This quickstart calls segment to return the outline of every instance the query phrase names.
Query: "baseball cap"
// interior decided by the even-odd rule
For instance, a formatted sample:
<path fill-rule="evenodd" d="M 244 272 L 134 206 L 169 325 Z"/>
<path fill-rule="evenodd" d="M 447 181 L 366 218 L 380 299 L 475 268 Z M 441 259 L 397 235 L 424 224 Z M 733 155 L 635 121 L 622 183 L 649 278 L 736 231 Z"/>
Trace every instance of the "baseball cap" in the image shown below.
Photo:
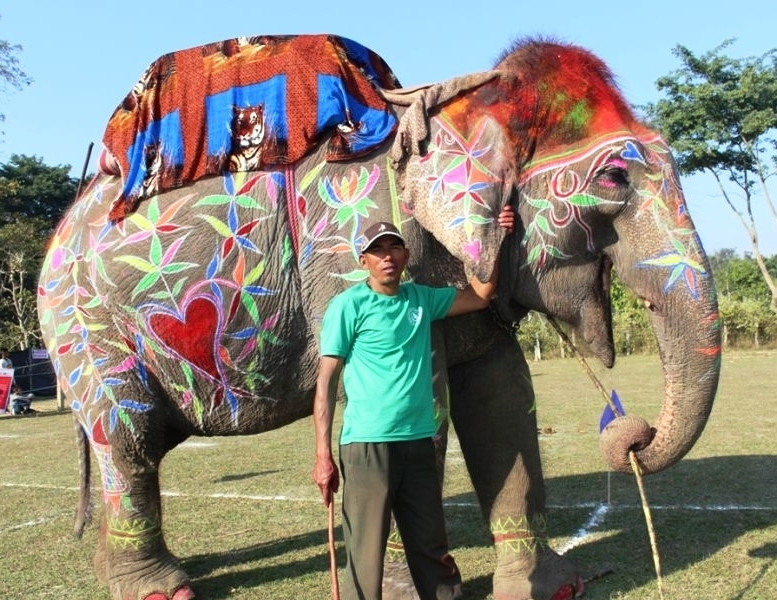
<path fill-rule="evenodd" d="M 397 238 L 405 245 L 405 240 L 396 227 L 392 223 L 386 222 L 377 222 L 367 228 L 363 235 L 363 239 L 360 252 L 363 253 L 376 241 L 380 238 L 386 236 L 392 236 Z"/>

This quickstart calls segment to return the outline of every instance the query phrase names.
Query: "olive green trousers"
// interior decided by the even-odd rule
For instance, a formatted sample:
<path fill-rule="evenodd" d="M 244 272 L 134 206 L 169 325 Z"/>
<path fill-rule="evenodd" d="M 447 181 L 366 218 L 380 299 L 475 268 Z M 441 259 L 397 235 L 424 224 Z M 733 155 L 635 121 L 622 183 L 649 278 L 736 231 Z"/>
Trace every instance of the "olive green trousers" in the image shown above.
<path fill-rule="evenodd" d="M 343 481 L 343 527 L 347 561 L 342 593 L 343 600 L 379 600 L 381 596 L 383 565 L 392 511 L 401 537 L 409 569 L 421 600 L 434 600 L 451 596 L 452 590 L 461 588 L 461 576 L 453 558 L 449 553 L 442 503 L 442 492 L 435 462 L 435 452 L 432 440 L 427 438 L 413 441 L 374 443 L 351 443 L 340 446 L 340 464 Z"/>

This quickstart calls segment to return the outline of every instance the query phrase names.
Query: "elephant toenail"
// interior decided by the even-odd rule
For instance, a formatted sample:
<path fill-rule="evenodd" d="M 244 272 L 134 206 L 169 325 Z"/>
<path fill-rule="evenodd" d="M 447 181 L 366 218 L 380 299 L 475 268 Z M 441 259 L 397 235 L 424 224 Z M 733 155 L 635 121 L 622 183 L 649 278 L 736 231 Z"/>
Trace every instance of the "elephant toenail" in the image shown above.
<path fill-rule="evenodd" d="M 193 590 L 190 586 L 186 585 L 178 589 L 174 594 L 171 600 L 193 600 L 196 596 Z"/>

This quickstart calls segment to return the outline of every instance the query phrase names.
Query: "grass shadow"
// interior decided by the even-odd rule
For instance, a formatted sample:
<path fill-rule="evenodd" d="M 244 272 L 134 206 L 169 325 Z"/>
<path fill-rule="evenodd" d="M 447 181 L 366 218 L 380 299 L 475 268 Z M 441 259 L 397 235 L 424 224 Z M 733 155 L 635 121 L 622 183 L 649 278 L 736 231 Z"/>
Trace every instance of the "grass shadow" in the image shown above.
<path fill-rule="evenodd" d="M 774 455 L 753 455 L 687 459 L 664 472 L 644 478 L 665 576 L 683 571 L 728 547 L 744 536 L 777 525 L 777 485 Z M 568 548 L 566 554 L 588 578 L 611 568 L 614 572 L 604 580 L 591 584 L 598 591 L 590 590 L 586 598 L 609 598 L 610 593 L 652 583 L 655 579 L 652 557 L 638 491 L 633 477 L 617 474 L 610 478 L 606 472 L 548 479 L 548 532 L 555 550 L 560 550 L 559 541 Z M 472 492 L 448 498 L 446 511 L 452 547 L 489 547 L 491 543 Z M 777 544 L 766 543 L 748 553 L 752 558 L 777 560 Z M 483 588 L 477 580 L 467 586 L 468 596 L 476 600 L 486 598 L 490 591 L 489 579 Z M 597 523 L 591 520 L 594 511 L 607 502 L 608 495 L 611 500 L 604 517 Z M 760 572 L 764 576 L 769 567 L 768 563 Z M 762 490 L 756 497 L 754 490 Z M 759 578 L 755 575 L 751 585 Z"/>
<path fill-rule="evenodd" d="M 293 556 L 306 553 L 309 549 L 319 546 L 328 533 L 324 530 L 316 530 L 279 539 L 254 544 L 226 552 L 207 553 L 186 557 L 182 562 L 185 569 L 195 581 L 196 590 L 202 597 L 216 599 L 231 597 L 231 590 L 238 588 L 260 588 L 268 583 L 286 580 L 310 574 L 320 574 L 328 564 L 328 555 L 319 553 L 308 556 L 303 559 L 295 558 L 278 562 L 275 558 L 286 555 Z M 338 555 L 338 567 L 344 567 L 344 554 L 341 550 Z M 341 539 L 341 533 L 338 528 L 336 535 L 337 539 Z M 258 563 L 258 567 L 240 568 Z"/>

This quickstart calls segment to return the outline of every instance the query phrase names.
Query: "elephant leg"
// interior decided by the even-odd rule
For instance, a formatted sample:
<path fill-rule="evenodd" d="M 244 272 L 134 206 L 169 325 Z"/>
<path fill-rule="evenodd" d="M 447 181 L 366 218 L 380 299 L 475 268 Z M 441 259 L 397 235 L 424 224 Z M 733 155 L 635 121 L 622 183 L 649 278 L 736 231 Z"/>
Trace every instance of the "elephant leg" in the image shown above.
<path fill-rule="evenodd" d="M 449 422 L 449 394 L 447 368 L 447 360 L 443 340 L 443 332 L 438 323 L 432 326 L 432 340 L 433 352 L 432 357 L 433 387 L 437 432 L 434 441 L 436 451 L 438 474 L 441 486 L 444 478 L 445 457 L 447 446 Z M 419 600 L 406 560 L 404 547 L 395 520 L 392 519 L 384 563 L 383 586 L 383 597 L 387 600 Z M 438 600 L 453 600 L 461 597 L 461 586 L 440 586 L 437 592 Z"/>
<path fill-rule="evenodd" d="M 480 505 L 493 537 L 497 556 L 497 564 L 493 579 L 493 593 L 496 600 L 546 600 L 571 597 L 575 591 L 582 593 L 582 584 L 575 566 L 549 548 L 546 531 L 545 492 L 537 433 L 534 393 L 528 366 L 518 346 L 508 335 L 499 333 L 500 339 L 487 353 L 477 359 L 452 368 L 450 374 L 451 398 L 451 416 Z"/>
<path fill-rule="evenodd" d="M 92 421 L 90 444 L 96 456 L 103 485 L 103 503 L 98 546 L 94 561 L 99 580 L 109 586 L 111 598 L 115 600 L 189 600 L 194 598 L 188 576 L 167 548 L 163 537 L 161 503 L 158 469 L 165 448 L 151 449 L 153 439 L 162 444 L 160 431 L 153 431 L 154 416 L 146 413 L 142 423 L 134 422 L 134 426 L 144 431 L 146 443 L 141 444 L 126 431 L 118 429 L 113 433 L 107 433 L 109 418 L 105 412 L 98 412 Z"/>

